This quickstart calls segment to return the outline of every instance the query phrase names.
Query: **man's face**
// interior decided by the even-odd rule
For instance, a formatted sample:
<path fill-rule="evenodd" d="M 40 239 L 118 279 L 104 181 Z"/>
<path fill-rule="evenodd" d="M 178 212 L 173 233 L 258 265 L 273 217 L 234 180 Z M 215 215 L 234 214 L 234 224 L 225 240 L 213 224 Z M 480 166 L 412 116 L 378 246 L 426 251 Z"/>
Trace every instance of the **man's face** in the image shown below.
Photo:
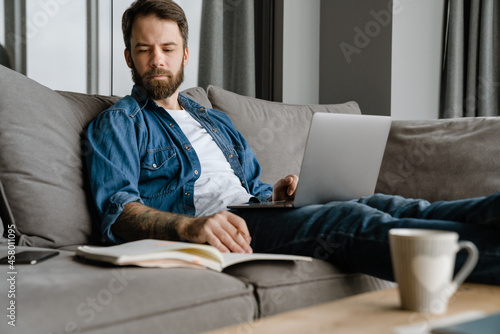
<path fill-rule="evenodd" d="M 131 44 L 131 51 L 125 50 L 125 55 L 128 66 L 132 69 L 134 83 L 145 88 L 148 96 L 154 100 L 161 100 L 166 99 L 175 93 L 178 89 L 183 80 L 184 74 L 184 67 L 187 63 L 188 59 L 188 50 L 183 48 L 183 41 L 178 26 L 174 21 L 168 20 L 162 20 L 154 16 L 140 16 L 135 19 L 132 29 Z"/>

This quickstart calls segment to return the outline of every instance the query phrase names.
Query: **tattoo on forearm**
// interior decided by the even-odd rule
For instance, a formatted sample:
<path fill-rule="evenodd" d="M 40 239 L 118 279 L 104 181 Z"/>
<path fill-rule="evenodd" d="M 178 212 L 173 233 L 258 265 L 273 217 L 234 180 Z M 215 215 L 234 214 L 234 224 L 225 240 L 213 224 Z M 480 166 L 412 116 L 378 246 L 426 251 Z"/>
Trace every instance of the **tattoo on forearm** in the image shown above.
<path fill-rule="evenodd" d="M 135 203 L 122 212 L 116 221 L 112 226 L 112 231 L 124 240 L 153 239 L 157 239 L 179 241 L 180 238 L 176 228 L 178 223 L 183 217 L 183 216 L 154 209 L 138 203 Z"/>

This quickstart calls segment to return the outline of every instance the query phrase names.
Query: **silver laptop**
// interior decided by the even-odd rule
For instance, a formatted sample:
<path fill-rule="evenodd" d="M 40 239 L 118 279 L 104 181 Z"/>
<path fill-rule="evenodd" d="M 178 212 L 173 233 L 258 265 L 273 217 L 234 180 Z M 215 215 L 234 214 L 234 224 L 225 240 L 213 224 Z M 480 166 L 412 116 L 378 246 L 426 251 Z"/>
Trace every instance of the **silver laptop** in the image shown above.
<path fill-rule="evenodd" d="M 283 201 L 275 202 L 250 203 L 228 206 L 229 209 L 291 207 L 300 207 L 312 204 L 322 204 L 334 201 L 343 201 L 355 199 L 373 194 L 375 189 L 391 125 L 391 118 L 386 116 L 376 116 L 326 113 L 315 113 L 312 120 L 300 172 L 298 185 L 294 201 L 290 202 Z"/>

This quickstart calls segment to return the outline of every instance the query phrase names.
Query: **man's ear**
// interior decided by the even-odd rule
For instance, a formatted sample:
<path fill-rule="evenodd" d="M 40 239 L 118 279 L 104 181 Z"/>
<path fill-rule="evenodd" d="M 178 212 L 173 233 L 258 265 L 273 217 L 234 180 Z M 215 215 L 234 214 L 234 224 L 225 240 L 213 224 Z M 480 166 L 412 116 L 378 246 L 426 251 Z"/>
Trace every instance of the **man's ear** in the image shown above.
<path fill-rule="evenodd" d="M 133 66 L 133 62 L 131 56 L 131 55 L 128 49 L 125 49 L 124 52 L 125 59 L 127 64 L 129 68 L 132 68 Z"/>
<path fill-rule="evenodd" d="M 188 63 L 189 57 L 189 50 L 186 46 L 184 53 L 184 65 L 185 67 Z"/>

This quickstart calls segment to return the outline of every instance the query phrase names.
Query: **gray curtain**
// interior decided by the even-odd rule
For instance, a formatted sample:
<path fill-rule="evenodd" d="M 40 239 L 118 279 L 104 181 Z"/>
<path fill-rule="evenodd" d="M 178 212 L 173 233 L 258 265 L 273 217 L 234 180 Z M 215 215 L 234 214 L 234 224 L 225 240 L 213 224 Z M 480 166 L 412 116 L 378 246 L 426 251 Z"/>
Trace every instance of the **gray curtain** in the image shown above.
<path fill-rule="evenodd" d="M 205 88 L 209 85 L 215 85 L 236 93 L 247 96 L 255 97 L 256 86 L 255 69 L 254 0 L 204 0 L 202 12 L 199 71 L 198 85 Z"/>
<path fill-rule="evenodd" d="M 448 0 L 448 19 L 446 32 L 443 81 L 442 90 L 442 101 L 441 118 L 486 116 L 500 116 L 499 104 L 500 91 L 500 0 Z"/>

